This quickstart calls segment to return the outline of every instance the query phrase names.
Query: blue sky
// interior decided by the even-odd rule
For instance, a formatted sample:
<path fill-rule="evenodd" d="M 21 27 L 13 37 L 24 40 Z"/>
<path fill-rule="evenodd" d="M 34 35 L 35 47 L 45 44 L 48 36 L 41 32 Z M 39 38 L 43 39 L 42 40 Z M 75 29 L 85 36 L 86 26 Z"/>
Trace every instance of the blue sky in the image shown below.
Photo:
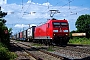
<path fill-rule="evenodd" d="M 72 1 L 70 4 L 70 5 L 77 6 L 90 7 L 89 3 L 90 1 L 90 0 L 77 0 L 79 1 L 75 0 L 55 0 L 57 1 L 53 0 L 30 0 L 35 3 L 40 3 L 41 4 L 47 2 L 47 1 L 51 3 L 49 4 L 55 5 L 53 6 L 57 5 L 61 5 L 62 6 L 68 3 L 68 1 Z M 23 1 L 23 3 L 25 3 L 29 0 L 11 0 L 7 0 L 7 3 L 10 4 L 14 3 L 18 4 L 22 4 L 22 2 Z"/>
<path fill-rule="evenodd" d="M 17 33 L 26 29 L 29 27 L 29 23 L 31 26 L 32 24 L 35 25 L 39 25 L 46 22 L 48 18 L 49 19 L 50 19 L 49 14 L 50 16 L 49 10 L 56 9 L 54 10 L 58 10 L 61 12 L 59 13 L 54 15 L 55 18 L 58 19 L 67 19 L 69 23 L 70 27 L 70 31 L 75 30 L 76 30 L 75 25 L 75 23 L 77 19 L 80 15 L 89 14 L 90 14 L 90 6 L 89 4 L 90 0 L 56 0 L 56 1 L 54 0 L 6 0 L 5 3 L 0 0 L 0 6 L 2 7 L 2 11 L 7 12 L 8 14 L 5 18 L 7 21 L 6 25 L 10 28 L 13 28 L 13 34 Z M 22 1 L 23 1 L 23 5 L 22 6 Z M 36 13 L 33 13 L 34 12 Z"/>

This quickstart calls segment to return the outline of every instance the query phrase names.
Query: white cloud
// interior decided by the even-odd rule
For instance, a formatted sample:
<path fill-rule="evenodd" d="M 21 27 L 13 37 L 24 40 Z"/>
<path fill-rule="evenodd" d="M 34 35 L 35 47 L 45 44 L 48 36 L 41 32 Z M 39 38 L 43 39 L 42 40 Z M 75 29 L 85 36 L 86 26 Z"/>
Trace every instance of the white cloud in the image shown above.
<path fill-rule="evenodd" d="M 27 0 L 29 1 L 26 3 L 31 3 L 31 0 Z"/>
<path fill-rule="evenodd" d="M 30 0 L 28 0 L 27 4 L 37 4 L 35 3 Z"/>
<path fill-rule="evenodd" d="M 16 24 L 14 27 L 20 28 L 29 27 L 29 25 L 21 24 Z"/>
<path fill-rule="evenodd" d="M 44 3 L 41 5 L 48 6 L 53 6 L 48 2 Z"/>
<path fill-rule="evenodd" d="M 0 5 L 7 4 L 7 0 L 0 0 Z"/>

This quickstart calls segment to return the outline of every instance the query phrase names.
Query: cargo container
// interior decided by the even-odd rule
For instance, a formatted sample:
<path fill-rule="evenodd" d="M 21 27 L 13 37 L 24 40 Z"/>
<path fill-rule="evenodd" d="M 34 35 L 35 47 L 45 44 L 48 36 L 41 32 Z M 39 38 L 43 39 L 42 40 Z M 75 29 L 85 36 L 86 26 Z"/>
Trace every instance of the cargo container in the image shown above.
<path fill-rule="evenodd" d="M 27 39 L 28 41 L 32 41 L 34 38 L 34 31 L 36 26 L 33 26 L 27 29 Z"/>
<path fill-rule="evenodd" d="M 22 31 L 23 36 L 23 40 L 27 41 L 27 30 L 23 30 L 25 31 Z"/>

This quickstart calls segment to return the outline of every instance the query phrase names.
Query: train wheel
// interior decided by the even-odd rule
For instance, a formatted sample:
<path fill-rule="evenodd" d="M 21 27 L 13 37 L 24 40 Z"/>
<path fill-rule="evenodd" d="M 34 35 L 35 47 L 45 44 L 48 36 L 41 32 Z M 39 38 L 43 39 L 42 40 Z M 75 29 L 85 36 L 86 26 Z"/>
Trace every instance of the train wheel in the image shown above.
<path fill-rule="evenodd" d="M 40 41 L 40 44 L 42 44 L 42 38 Z"/>
<path fill-rule="evenodd" d="M 44 44 L 44 40 L 42 40 L 42 44 Z"/>
<path fill-rule="evenodd" d="M 47 47 L 48 42 L 49 41 L 45 40 L 45 44 Z"/>
<path fill-rule="evenodd" d="M 49 46 L 52 45 L 52 41 L 53 40 L 49 39 L 48 38 L 47 43 Z"/>
<path fill-rule="evenodd" d="M 49 44 L 54 46 L 55 45 L 56 45 L 54 40 L 51 39 Z"/>
<path fill-rule="evenodd" d="M 52 46 L 56 45 L 55 40 L 51 40 L 51 45 L 54 45 Z"/>

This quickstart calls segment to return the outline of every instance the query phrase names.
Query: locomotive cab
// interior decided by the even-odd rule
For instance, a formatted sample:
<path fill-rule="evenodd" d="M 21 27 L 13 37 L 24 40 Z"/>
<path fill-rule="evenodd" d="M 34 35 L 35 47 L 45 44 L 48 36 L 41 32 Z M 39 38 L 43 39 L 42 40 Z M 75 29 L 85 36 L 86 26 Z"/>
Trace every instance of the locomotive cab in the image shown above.
<path fill-rule="evenodd" d="M 53 37 L 52 35 L 53 39 L 53 42 L 56 44 L 62 45 L 66 45 L 69 40 L 69 25 L 67 21 L 68 20 L 63 19 L 65 20 L 53 20 L 52 23 L 53 29 L 52 27 L 53 31 Z"/>
<path fill-rule="evenodd" d="M 68 23 L 66 22 L 53 22 L 53 34 L 59 36 L 57 35 L 62 36 L 68 36 L 69 34 L 69 30 Z"/>

